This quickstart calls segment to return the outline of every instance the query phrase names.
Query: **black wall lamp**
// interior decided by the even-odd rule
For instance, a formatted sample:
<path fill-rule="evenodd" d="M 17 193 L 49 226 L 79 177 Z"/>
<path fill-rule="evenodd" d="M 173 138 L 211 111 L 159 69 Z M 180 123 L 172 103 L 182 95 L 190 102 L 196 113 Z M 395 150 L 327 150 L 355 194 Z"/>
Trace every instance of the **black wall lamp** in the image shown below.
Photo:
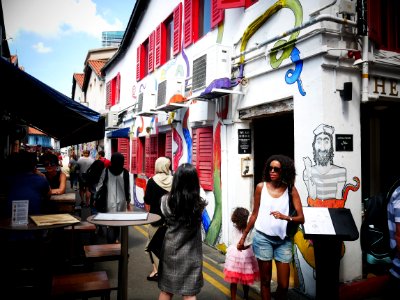
<path fill-rule="evenodd" d="M 351 101 L 352 99 L 352 82 L 344 82 L 344 85 L 342 90 L 338 90 L 343 101 Z"/>

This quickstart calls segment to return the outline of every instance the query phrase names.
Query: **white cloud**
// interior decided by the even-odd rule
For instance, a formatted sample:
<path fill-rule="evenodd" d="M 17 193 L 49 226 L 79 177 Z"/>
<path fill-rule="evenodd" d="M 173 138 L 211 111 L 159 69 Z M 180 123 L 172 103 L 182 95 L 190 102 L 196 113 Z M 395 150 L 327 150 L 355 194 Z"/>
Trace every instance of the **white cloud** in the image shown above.
<path fill-rule="evenodd" d="M 100 15 L 97 10 L 96 3 L 91 0 L 2 0 L 6 32 L 8 37 L 16 38 L 21 31 L 34 33 L 42 37 L 51 38 L 56 38 L 66 34 L 82 32 L 101 40 L 101 31 L 124 30 L 122 22 L 118 19 L 113 20 L 112 23 L 105 19 L 105 15 Z"/>
<path fill-rule="evenodd" d="M 32 46 L 37 52 L 42 54 L 52 52 L 52 48 L 48 47 L 45 46 L 42 42 L 38 42 L 38 43 Z"/>

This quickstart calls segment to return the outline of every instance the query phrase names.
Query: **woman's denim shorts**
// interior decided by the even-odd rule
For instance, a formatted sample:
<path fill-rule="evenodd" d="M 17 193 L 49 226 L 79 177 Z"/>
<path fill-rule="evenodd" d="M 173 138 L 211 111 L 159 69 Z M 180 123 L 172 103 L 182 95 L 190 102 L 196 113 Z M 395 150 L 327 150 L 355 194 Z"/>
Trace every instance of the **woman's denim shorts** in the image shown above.
<path fill-rule="evenodd" d="M 252 248 L 255 255 L 257 259 L 264 261 L 269 261 L 273 260 L 285 263 L 289 263 L 292 261 L 293 253 L 293 244 L 291 238 L 287 237 L 283 240 L 276 236 L 269 236 L 261 232 L 256 230 L 253 239 Z"/>

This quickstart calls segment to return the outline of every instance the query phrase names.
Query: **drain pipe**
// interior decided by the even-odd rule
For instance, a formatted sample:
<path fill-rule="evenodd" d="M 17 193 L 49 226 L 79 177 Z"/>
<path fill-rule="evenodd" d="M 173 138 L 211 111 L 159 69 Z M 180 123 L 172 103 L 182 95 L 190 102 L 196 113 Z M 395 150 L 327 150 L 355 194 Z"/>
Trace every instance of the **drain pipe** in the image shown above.
<path fill-rule="evenodd" d="M 240 54 L 233 57 L 232 56 L 232 60 L 234 60 L 242 56 L 251 52 L 259 49 L 262 47 L 296 32 L 320 22 L 324 21 L 328 21 L 345 25 L 349 25 L 355 27 L 357 26 L 357 22 L 345 19 L 340 18 L 325 14 L 324 14 L 311 19 L 307 22 L 302 24 L 302 25 L 295 27 L 281 34 L 269 39 L 258 45 L 240 53 Z"/>
<path fill-rule="evenodd" d="M 368 30 L 366 13 L 367 9 L 365 0 L 357 0 L 357 13 L 358 19 L 357 34 L 362 37 L 362 66 L 361 89 L 361 102 L 365 102 L 368 101 L 369 85 L 369 47 Z"/>

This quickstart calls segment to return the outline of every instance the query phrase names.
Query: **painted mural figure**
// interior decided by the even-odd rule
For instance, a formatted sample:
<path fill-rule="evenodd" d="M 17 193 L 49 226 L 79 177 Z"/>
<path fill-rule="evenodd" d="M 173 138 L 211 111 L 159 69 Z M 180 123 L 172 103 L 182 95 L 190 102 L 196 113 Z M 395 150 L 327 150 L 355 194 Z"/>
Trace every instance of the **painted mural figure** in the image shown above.
<path fill-rule="evenodd" d="M 337 203 L 337 199 L 342 200 L 343 195 L 342 194 L 346 181 L 346 169 L 333 164 L 334 151 L 333 148 L 333 139 L 334 127 L 325 124 L 321 124 L 313 131 L 314 135 L 313 147 L 314 165 L 312 165 L 311 159 L 308 157 L 303 158 L 305 166 L 305 169 L 303 173 L 303 179 L 307 187 L 308 193 L 308 204 L 311 206 L 338 207 L 337 205 L 343 207 L 345 206 Z M 329 201 L 323 204 L 324 201 Z"/>

